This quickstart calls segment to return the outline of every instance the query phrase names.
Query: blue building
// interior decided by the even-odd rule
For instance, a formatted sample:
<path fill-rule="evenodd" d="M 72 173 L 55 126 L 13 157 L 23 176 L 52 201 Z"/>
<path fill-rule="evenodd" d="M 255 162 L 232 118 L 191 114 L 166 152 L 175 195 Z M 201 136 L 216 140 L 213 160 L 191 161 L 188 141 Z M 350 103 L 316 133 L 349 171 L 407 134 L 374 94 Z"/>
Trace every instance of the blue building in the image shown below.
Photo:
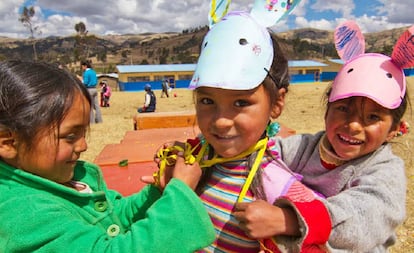
<path fill-rule="evenodd" d="M 161 89 L 162 81 L 166 79 L 170 82 L 170 86 L 177 88 L 187 88 L 191 80 L 197 64 L 163 64 L 161 65 L 118 65 L 116 66 L 118 77 L 119 90 L 124 91 L 141 91 L 147 83 L 151 84 L 154 89 Z M 293 60 L 288 62 L 292 83 L 297 83 L 321 81 L 323 80 L 323 69 L 329 65 L 327 64 L 311 60 Z"/>

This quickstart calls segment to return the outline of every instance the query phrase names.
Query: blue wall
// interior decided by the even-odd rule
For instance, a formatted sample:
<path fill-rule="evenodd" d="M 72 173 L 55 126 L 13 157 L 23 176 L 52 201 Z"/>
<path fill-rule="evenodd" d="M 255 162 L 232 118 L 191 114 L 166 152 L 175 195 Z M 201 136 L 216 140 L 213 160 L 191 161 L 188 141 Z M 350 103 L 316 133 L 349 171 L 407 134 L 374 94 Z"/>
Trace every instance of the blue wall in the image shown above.
<path fill-rule="evenodd" d="M 119 91 L 143 91 L 145 84 L 149 83 L 152 87 L 153 90 L 162 90 L 162 85 L 161 81 L 148 81 L 146 82 L 119 82 Z M 291 84 L 294 84 L 310 82 L 314 82 L 314 74 L 296 74 L 291 76 Z M 322 72 L 320 76 L 321 80 L 319 81 L 331 81 L 336 77 L 337 72 Z M 177 88 L 188 88 L 191 80 L 176 80 L 175 84 Z M 414 76 L 414 69 L 404 69 L 405 76 Z"/>

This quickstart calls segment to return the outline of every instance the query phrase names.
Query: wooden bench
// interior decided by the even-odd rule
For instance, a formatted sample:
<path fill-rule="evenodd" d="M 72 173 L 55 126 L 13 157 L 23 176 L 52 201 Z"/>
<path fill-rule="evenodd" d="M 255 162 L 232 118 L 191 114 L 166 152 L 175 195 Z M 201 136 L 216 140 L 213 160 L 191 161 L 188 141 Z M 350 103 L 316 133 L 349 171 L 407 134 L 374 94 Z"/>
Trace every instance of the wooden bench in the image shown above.
<path fill-rule="evenodd" d="M 146 129 L 161 128 L 168 128 L 189 127 L 197 125 L 196 120 L 195 111 L 178 111 L 176 112 L 161 112 L 141 113 L 134 116 L 133 120 L 134 126 L 134 130 Z"/>

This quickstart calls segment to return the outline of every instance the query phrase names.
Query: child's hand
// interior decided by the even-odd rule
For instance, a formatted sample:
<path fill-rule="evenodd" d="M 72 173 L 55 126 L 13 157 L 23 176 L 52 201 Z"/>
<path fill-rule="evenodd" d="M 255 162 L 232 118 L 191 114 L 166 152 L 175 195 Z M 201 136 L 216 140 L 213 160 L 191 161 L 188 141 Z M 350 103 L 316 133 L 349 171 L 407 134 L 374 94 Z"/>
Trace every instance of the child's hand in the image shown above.
<path fill-rule="evenodd" d="M 196 162 L 192 164 L 186 164 L 184 159 L 181 154 L 177 155 L 177 159 L 175 165 L 175 167 L 172 172 L 172 177 L 179 179 L 185 183 L 191 188 L 194 190 L 196 187 L 200 179 L 202 172 L 200 167 L 198 163 Z M 169 170 L 167 168 L 166 172 Z"/>
<path fill-rule="evenodd" d="M 154 161 L 160 169 L 160 171 L 156 172 L 151 176 L 142 176 L 141 181 L 148 184 L 154 184 L 162 190 L 164 189 L 172 177 L 175 177 L 181 180 L 188 185 L 193 189 L 195 189 L 201 175 L 201 168 L 197 165 L 192 165 L 187 161 L 185 161 L 184 155 L 185 143 L 176 141 L 177 142 L 170 142 L 163 144 L 163 146 L 157 150 L 156 154 L 154 157 Z M 179 169 L 175 169 L 178 160 L 182 161 L 179 164 Z M 194 174 L 191 173 L 187 174 L 191 168 L 195 168 L 193 170 Z"/>
<path fill-rule="evenodd" d="M 257 200 L 250 203 L 236 203 L 233 212 L 233 214 L 238 221 L 241 229 L 250 237 L 256 239 L 262 239 L 272 237 L 276 235 L 285 235 L 296 236 L 300 235 L 299 227 L 297 217 L 293 210 L 290 208 L 281 208 L 268 203 L 263 200 Z"/>
<path fill-rule="evenodd" d="M 262 200 L 258 200 L 250 203 L 241 202 L 243 203 L 236 203 L 233 214 L 238 221 L 241 229 L 244 230 L 247 235 L 252 238 L 257 239 L 269 238 L 278 234 L 278 227 L 280 224 L 277 218 L 280 214 L 280 208 L 272 205 Z"/>
<path fill-rule="evenodd" d="M 186 164 L 181 152 L 179 152 L 176 159 L 175 164 L 170 166 L 166 166 L 163 175 L 159 179 L 159 183 L 158 187 L 162 190 L 164 189 L 172 177 L 179 179 L 185 183 L 194 190 L 197 185 L 199 180 L 201 176 L 201 169 L 198 163 L 190 164 Z M 156 181 L 153 175 L 149 176 L 142 176 L 141 181 L 148 184 L 154 184 Z"/>

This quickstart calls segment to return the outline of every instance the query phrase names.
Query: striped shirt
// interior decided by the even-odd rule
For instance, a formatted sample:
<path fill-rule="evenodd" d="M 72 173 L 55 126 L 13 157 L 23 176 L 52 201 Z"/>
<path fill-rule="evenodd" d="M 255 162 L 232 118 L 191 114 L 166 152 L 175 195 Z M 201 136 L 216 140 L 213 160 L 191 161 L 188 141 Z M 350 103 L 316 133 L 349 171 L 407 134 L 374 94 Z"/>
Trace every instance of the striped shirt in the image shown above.
<path fill-rule="evenodd" d="M 233 207 L 245 182 L 249 172 L 246 168 L 246 160 L 239 160 L 215 165 L 210 179 L 203 190 L 203 192 L 200 196 L 211 218 L 216 230 L 217 237 L 214 243 L 199 252 L 228 252 L 247 253 L 259 251 L 259 242 L 250 238 L 239 227 L 239 223 L 232 214 Z M 251 191 L 249 189 L 243 202 L 251 202 L 253 199 Z"/>

